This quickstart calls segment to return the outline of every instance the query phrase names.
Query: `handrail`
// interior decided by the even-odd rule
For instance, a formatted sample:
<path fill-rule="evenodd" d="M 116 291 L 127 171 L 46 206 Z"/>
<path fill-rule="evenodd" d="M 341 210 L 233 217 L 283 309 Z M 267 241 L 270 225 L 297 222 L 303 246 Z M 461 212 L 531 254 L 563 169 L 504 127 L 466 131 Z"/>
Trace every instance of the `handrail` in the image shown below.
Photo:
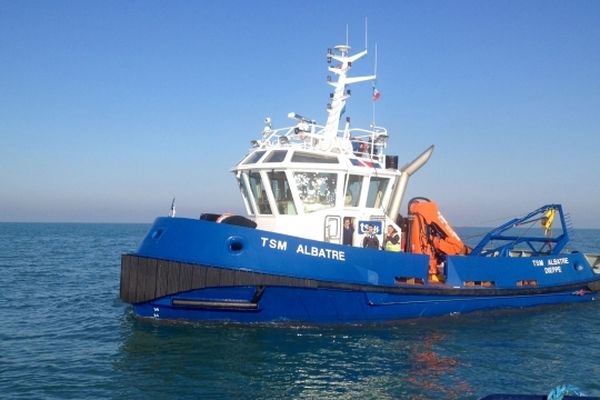
<path fill-rule="evenodd" d="M 372 130 L 357 128 L 338 130 L 338 135 L 332 140 L 327 138 L 324 134 L 325 126 L 302 122 L 293 126 L 276 129 L 265 129 L 260 140 L 251 141 L 253 148 L 269 149 L 274 148 L 300 148 L 310 150 L 348 154 L 353 153 L 358 157 L 384 162 L 388 136 L 386 128 L 376 127 Z"/>

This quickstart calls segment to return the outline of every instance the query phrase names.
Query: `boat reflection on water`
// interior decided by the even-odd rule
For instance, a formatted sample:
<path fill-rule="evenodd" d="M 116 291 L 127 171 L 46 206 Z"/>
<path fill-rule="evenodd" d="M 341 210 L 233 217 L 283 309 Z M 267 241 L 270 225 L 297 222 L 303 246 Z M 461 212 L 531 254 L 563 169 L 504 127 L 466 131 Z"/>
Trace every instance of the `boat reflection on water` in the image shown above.
<path fill-rule="evenodd" d="M 472 390 L 467 383 L 457 378 L 462 364 L 453 358 L 443 356 L 435 351 L 438 345 L 443 346 L 447 336 L 441 333 L 433 333 L 416 342 L 415 338 L 423 334 L 423 329 L 405 324 L 384 328 L 367 327 L 341 328 L 246 326 L 194 324 L 145 323 L 133 318 L 123 320 L 122 339 L 119 355 L 113 362 L 113 368 L 118 374 L 123 397 L 154 397 L 163 395 L 172 397 L 251 398 L 407 398 L 419 399 L 472 397 Z"/>
<path fill-rule="evenodd" d="M 440 332 L 434 332 L 429 334 L 421 341 L 415 343 L 409 355 L 410 365 L 410 369 L 406 381 L 412 386 L 416 387 L 418 392 L 423 393 L 420 395 L 414 395 L 411 399 L 429 399 L 433 398 L 460 399 L 473 395 L 475 391 L 470 384 L 458 376 L 457 372 L 460 362 L 455 358 L 443 356 L 435 351 L 436 346 L 447 339 L 447 335 Z"/>

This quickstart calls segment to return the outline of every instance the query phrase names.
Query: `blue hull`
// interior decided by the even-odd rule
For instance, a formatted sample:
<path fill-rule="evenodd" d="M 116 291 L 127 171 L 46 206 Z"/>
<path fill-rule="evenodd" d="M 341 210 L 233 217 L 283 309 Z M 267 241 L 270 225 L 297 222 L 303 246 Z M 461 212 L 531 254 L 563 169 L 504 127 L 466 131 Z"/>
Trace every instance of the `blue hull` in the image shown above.
<path fill-rule="evenodd" d="M 467 313 L 482 310 L 521 308 L 552 304 L 562 304 L 595 300 L 595 294 L 578 295 L 571 291 L 550 294 L 494 297 L 436 296 L 417 296 L 389 295 L 385 303 L 373 303 L 369 300 L 373 293 L 325 289 L 304 289 L 277 287 L 266 288 L 257 308 L 253 310 L 243 310 L 211 308 L 173 307 L 172 302 L 177 296 L 169 296 L 150 302 L 133 305 L 136 315 L 155 319 L 250 323 L 278 323 L 341 324 L 345 323 L 356 324 L 384 322 Z M 216 301 L 227 297 L 217 296 Z"/>
<path fill-rule="evenodd" d="M 594 300 L 598 289 L 598 279 L 581 253 L 574 253 L 558 257 L 537 257 L 531 258 L 459 256 L 447 257 L 444 285 L 427 282 L 428 256 L 371 250 L 320 242 L 237 226 L 198 220 L 175 218 L 158 218 L 136 253 L 123 256 L 121 282 L 121 299 L 132 304 L 137 316 L 169 320 L 302 323 L 373 323 L 503 308 L 520 308 L 550 304 L 574 303 Z"/>

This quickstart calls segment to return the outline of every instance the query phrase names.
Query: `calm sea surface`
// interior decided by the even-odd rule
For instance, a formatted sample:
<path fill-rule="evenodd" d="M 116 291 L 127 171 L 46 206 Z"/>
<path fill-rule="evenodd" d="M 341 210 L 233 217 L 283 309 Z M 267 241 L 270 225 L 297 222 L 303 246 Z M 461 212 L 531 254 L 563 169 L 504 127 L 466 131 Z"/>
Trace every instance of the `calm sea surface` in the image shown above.
<path fill-rule="evenodd" d="M 118 298 L 121 253 L 134 251 L 146 232 L 148 225 L 92 224 L 0 224 L 0 398 L 17 399 L 91 399 L 238 399 L 316 398 L 347 399 L 476 399 L 487 394 L 502 392 L 546 394 L 558 384 L 574 384 L 589 395 L 600 395 L 600 303 L 540 308 L 534 310 L 493 312 L 405 322 L 389 326 L 347 327 L 326 327 L 210 326 L 198 324 L 162 324 L 138 321 Z M 600 254 L 600 230 L 575 230 L 573 247 Z M 479 230 L 463 228 L 460 233 L 471 240 Z"/>

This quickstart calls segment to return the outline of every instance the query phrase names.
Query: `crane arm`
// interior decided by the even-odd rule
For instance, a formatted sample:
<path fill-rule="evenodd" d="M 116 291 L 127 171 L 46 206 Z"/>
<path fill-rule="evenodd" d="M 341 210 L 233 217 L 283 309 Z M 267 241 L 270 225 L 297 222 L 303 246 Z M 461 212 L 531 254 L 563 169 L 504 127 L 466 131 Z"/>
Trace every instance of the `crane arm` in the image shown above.
<path fill-rule="evenodd" d="M 413 232 L 419 231 L 428 233 L 428 240 L 436 250 L 447 255 L 465 254 L 466 247 L 456 232 L 452 228 L 440 212 L 435 202 L 425 199 L 412 200 L 409 207 L 409 212 L 413 217 L 418 215 L 420 218 L 413 218 L 413 222 L 418 221 L 417 224 L 425 224 L 428 229 L 423 229 L 426 227 L 413 227 Z"/>

